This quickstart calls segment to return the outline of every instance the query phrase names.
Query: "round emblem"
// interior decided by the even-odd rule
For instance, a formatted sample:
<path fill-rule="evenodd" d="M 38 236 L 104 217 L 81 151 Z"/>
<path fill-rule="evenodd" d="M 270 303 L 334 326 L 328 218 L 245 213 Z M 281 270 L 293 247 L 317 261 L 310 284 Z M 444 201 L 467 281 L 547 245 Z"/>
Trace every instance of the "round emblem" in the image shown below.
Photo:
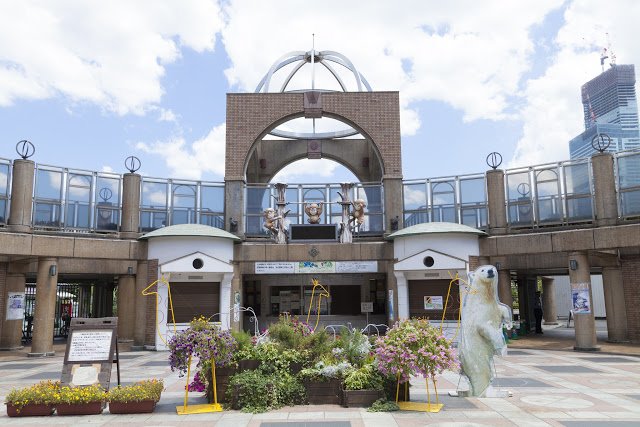
<path fill-rule="evenodd" d="M 135 173 L 141 167 L 141 163 L 140 161 L 137 157 L 133 156 L 130 156 L 125 159 L 125 166 L 130 172 L 131 173 Z"/>
<path fill-rule="evenodd" d="M 35 148 L 33 144 L 29 141 L 27 140 L 20 140 L 16 145 L 16 150 L 17 154 L 21 156 L 23 160 L 25 160 L 31 157 L 35 152 Z"/>

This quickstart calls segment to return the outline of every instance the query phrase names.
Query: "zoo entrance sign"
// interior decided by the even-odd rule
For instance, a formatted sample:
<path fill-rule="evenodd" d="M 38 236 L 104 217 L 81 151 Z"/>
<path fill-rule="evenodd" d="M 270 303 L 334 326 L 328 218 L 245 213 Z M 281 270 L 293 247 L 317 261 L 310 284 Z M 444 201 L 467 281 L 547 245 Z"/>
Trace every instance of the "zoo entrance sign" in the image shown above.
<path fill-rule="evenodd" d="M 377 261 L 301 261 L 297 262 L 255 262 L 255 274 L 311 274 L 334 273 L 374 273 L 378 272 L 378 268 Z"/>

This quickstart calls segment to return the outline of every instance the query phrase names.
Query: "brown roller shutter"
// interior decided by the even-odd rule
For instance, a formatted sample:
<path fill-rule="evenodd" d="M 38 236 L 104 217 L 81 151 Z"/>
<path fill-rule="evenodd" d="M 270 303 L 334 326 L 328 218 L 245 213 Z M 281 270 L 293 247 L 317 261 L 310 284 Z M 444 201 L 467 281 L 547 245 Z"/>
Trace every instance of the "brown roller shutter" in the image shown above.
<path fill-rule="evenodd" d="M 171 293 L 176 324 L 189 322 L 195 317 L 203 316 L 209 317 L 219 312 L 220 290 L 220 282 L 208 283 L 180 282 L 170 282 Z M 211 321 L 220 321 L 219 317 L 215 316 Z M 168 321 L 171 322 L 170 316 Z"/>
<path fill-rule="evenodd" d="M 444 305 L 446 301 L 450 280 L 411 280 L 408 282 L 409 294 L 409 309 L 411 317 L 425 317 L 431 320 L 439 320 L 442 318 L 443 310 L 424 310 L 424 296 L 442 296 Z M 447 320 L 457 320 L 459 311 L 459 288 L 456 282 L 451 287 L 451 291 L 445 318 Z"/>

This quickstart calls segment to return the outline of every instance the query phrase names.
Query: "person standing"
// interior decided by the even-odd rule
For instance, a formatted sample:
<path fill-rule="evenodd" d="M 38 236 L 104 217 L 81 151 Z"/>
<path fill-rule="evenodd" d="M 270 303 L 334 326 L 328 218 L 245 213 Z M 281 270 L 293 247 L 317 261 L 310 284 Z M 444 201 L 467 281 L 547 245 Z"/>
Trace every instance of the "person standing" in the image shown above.
<path fill-rule="evenodd" d="M 535 294 L 534 303 L 535 329 L 535 334 L 543 334 L 542 328 L 542 324 L 543 312 L 542 305 L 541 292 L 536 290 Z"/>

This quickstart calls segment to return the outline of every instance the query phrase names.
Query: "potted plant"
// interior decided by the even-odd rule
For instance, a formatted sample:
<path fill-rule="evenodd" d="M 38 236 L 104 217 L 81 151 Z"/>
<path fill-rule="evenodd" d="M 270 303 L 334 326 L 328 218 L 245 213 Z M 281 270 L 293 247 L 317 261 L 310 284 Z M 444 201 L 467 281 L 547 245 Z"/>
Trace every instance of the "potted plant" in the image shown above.
<path fill-rule="evenodd" d="M 109 412 L 113 414 L 140 413 L 151 413 L 155 408 L 156 404 L 160 399 L 161 394 L 164 388 L 162 380 L 154 379 L 137 382 L 132 385 L 123 387 L 119 386 L 109 391 L 107 395 L 107 400 L 109 403 Z"/>
<path fill-rule="evenodd" d="M 380 372 L 373 362 L 364 364 L 361 368 L 350 371 L 346 376 L 344 382 L 343 403 L 345 407 L 370 407 L 374 402 L 383 397 L 384 380 Z"/>
<path fill-rule="evenodd" d="M 61 386 L 57 394 L 55 403 L 57 415 L 85 415 L 100 414 L 103 410 L 106 397 L 106 393 L 100 384 L 93 384 L 95 385 L 74 387 L 66 386 Z"/>
<path fill-rule="evenodd" d="M 60 387 L 60 382 L 47 381 L 43 381 L 34 385 L 24 388 L 11 390 L 6 397 L 7 413 L 9 417 L 26 416 L 43 416 L 52 415 L 54 410 L 58 392 Z"/>
<path fill-rule="evenodd" d="M 231 367 L 234 353 L 237 349 L 237 343 L 231 333 L 210 322 L 207 318 L 202 316 L 191 321 L 188 329 L 176 333 L 169 341 L 168 346 L 170 351 L 169 362 L 172 371 L 179 370 L 179 376 L 184 376 L 187 372 L 193 357 L 198 359 L 194 379 L 189 386 L 189 390 L 203 391 L 207 390 L 208 400 L 213 401 L 213 394 L 211 361 L 215 361 L 217 385 L 217 395 L 221 397 L 225 396 L 225 388 L 228 383 L 228 379 L 232 372 L 225 372 L 220 368 Z"/>
<path fill-rule="evenodd" d="M 435 376 L 447 369 L 458 369 L 458 364 L 450 341 L 435 328 L 429 324 L 428 319 L 407 319 L 396 323 L 387 333 L 384 337 L 377 338 L 376 356 L 378 360 L 378 367 L 382 374 L 396 378 L 397 382 L 394 400 L 398 400 L 402 394 L 400 386 L 404 383 L 408 384 L 411 375 L 422 375 L 427 379 L 431 378 L 435 382 Z M 408 394 L 405 386 L 405 399 L 408 400 Z"/>

